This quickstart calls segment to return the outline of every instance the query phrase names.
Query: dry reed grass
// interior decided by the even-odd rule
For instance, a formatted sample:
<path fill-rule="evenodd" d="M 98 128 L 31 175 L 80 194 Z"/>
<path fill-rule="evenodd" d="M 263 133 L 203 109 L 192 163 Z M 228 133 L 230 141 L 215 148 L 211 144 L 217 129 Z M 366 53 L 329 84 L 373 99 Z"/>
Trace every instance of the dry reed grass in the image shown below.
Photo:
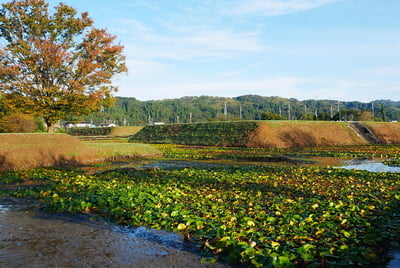
<path fill-rule="evenodd" d="M 385 144 L 400 144 L 400 123 L 396 122 L 367 122 L 369 123 L 364 123 L 373 133 L 379 141 L 380 143 Z"/>
<path fill-rule="evenodd" d="M 113 136 L 128 136 L 133 135 L 140 131 L 143 127 L 136 126 L 133 126 L 129 127 L 114 127 L 112 130 L 110 135 Z"/>
<path fill-rule="evenodd" d="M 366 143 L 363 139 L 357 136 L 355 132 L 348 127 L 347 123 L 341 122 L 324 122 L 320 121 L 314 122 L 303 121 L 299 122 L 281 121 L 267 121 L 261 123 L 254 133 L 250 134 L 248 146 L 251 147 L 261 147 L 280 148 L 299 147 L 325 146 L 346 145 L 357 145 Z"/>
<path fill-rule="evenodd" d="M 96 150 L 89 147 L 78 140 L 74 137 L 64 134 L 0 134 L 0 171 L 19 169 L 27 169 L 39 167 L 58 166 L 81 164 L 85 164 L 97 161 Z"/>

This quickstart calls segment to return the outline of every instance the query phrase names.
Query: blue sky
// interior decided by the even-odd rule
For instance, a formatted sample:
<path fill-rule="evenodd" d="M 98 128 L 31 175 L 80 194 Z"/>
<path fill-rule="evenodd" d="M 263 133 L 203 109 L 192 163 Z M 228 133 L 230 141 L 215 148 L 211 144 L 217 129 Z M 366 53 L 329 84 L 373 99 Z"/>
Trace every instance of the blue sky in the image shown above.
<path fill-rule="evenodd" d="M 88 11 L 98 28 L 107 28 L 110 33 L 118 36 L 118 40 L 125 48 L 129 73 L 118 77 L 115 82 L 120 88 L 117 96 L 133 97 L 142 100 L 166 99 L 200 95 L 231 97 L 249 94 L 303 99 L 331 99 L 347 101 L 356 100 L 367 102 L 378 99 L 400 100 L 400 0 L 113 0 L 66 0 L 62 2 L 72 6 L 80 12 Z M 51 0 L 51 4 L 59 2 Z"/>

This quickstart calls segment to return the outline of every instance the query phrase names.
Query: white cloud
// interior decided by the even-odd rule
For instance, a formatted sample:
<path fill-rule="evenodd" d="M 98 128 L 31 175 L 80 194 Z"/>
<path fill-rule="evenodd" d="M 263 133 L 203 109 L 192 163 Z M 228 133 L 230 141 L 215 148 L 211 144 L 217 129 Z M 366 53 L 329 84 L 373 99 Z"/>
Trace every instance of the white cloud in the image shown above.
<path fill-rule="evenodd" d="M 361 74 L 362 75 L 369 77 L 371 77 L 389 79 L 394 78 L 392 79 L 397 79 L 399 78 L 400 70 L 400 65 L 386 65 L 388 66 L 384 66 L 372 68 L 362 71 Z"/>
<path fill-rule="evenodd" d="M 242 0 L 239 4 L 234 10 L 234 13 L 238 14 L 257 13 L 262 14 L 268 16 L 274 16 L 292 13 L 311 9 L 331 3 L 339 1 L 337 0 Z"/>
<path fill-rule="evenodd" d="M 127 66 L 129 71 L 129 75 L 137 79 L 145 77 L 148 78 L 154 77 L 158 75 L 166 74 L 170 68 L 170 66 L 156 61 L 151 61 L 131 60 L 127 60 L 126 63 Z"/>
<path fill-rule="evenodd" d="M 128 42 L 124 42 L 126 44 L 126 50 L 129 56 L 137 58 L 156 59 L 165 58 L 163 59 L 184 60 L 190 61 L 202 59 L 201 60 L 212 58 L 227 58 L 243 52 L 258 52 L 267 49 L 262 45 L 257 33 L 239 33 L 221 30 L 204 30 L 201 32 L 195 32 L 191 34 L 183 35 L 160 35 L 155 33 L 139 34 L 131 33 Z"/>
<path fill-rule="evenodd" d="M 258 63 L 251 64 L 235 70 L 230 71 L 226 71 L 219 74 L 219 76 L 226 78 L 227 77 L 233 77 L 239 75 L 241 75 L 247 73 L 252 70 L 256 69 L 266 64 L 266 62 L 256 62 Z"/>

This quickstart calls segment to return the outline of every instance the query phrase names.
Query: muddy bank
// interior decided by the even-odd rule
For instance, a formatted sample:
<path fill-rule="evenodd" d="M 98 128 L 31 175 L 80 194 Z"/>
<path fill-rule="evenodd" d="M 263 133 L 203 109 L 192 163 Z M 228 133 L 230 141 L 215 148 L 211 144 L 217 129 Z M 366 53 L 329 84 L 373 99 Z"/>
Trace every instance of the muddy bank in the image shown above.
<path fill-rule="evenodd" d="M 118 226 L 98 218 L 92 219 L 86 215 L 52 214 L 43 213 L 36 210 L 34 206 L 23 200 L 11 198 L 0 197 L 0 267 L 222 267 L 228 267 L 227 265 L 217 264 L 201 264 L 201 257 L 193 246 L 189 244 L 180 236 L 174 233 L 161 232 L 147 229 L 143 227 L 137 228 L 126 228 Z"/>

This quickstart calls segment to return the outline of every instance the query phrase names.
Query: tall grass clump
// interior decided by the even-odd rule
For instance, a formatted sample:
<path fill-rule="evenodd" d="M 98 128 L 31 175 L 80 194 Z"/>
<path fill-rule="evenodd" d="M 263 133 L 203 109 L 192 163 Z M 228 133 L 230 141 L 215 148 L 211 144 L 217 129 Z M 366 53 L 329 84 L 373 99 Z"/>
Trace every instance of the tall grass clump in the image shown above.
<path fill-rule="evenodd" d="M 65 134 L 52 134 L 38 133 L 36 134 L 0 134 L 0 171 L 9 170 L 26 169 L 38 167 L 44 167 L 70 165 L 91 163 L 97 160 L 96 150 L 87 146 L 75 138 Z"/>

